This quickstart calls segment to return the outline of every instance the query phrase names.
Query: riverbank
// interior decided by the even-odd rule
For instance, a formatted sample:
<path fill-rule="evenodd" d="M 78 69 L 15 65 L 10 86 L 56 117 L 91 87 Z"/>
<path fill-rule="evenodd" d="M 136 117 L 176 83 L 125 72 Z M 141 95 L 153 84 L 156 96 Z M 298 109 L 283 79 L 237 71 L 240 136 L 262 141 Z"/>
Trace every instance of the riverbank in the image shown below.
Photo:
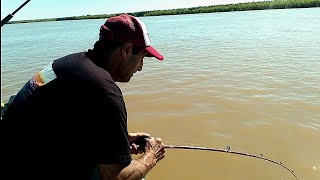
<path fill-rule="evenodd" d="M 220 12 L 241 11 L 258 10 L 277 9 L 300 8 L 305 8 L 320 7 L 320 0 L 275 0 L 273 1 L 251 2 L 245 3 L 231 4 L 208 6 L 203 6 L 188 8 L 184 8 L 164 10 L 143 11 L 131 13 L 127 13 L 137 17 L 150 16 L 159 16 L 170 15 L 187 14 L 210 13 Z M 56 21 L 73 20 L 94 19 L 98 19 L 107 18 L 121 14 L 122 13 L 116 14 L 110 14 L 90 15 L 78 16 L 55 18 L 39 19 L 29 20 L 11 21 L 7 24 L 28 23 L 37 22 Z"/>

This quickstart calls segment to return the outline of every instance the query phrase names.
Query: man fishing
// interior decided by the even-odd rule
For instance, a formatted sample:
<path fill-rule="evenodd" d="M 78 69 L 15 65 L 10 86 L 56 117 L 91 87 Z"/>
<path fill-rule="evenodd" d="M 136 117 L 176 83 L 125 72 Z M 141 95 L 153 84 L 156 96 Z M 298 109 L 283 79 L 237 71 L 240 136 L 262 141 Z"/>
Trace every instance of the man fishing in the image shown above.
<path fill-rule="evenodd" d="M 95 177 L 101 179 L 142 179 L 165 155 L 164 145 L 161 138 L 155 138 L 146 133 L 128 133 L 127 126 L 127 111 L 121 90 L 114 82 L 129 82 L 134 73 L 142 70 L 144 57 L 154 57 L 163 61 L 163 56 L 152 47 L 145 24 L 139 19 L 127 14 L 123 14 L 108 19 L 100 28 L 99 39 L 94 45 L 93 49 L 83 52 L 71 54 L 55 60 L 35 74 L 18 93 L 4 114 L 2 121 L 6 130 L 3 143 L 5 154 L 3 161 L 6 165 L 4 171 L 13 179 L 91 179 Z M 137 154 L 143 153 L 140 158 L 133 160 L 131 154 Z"/>

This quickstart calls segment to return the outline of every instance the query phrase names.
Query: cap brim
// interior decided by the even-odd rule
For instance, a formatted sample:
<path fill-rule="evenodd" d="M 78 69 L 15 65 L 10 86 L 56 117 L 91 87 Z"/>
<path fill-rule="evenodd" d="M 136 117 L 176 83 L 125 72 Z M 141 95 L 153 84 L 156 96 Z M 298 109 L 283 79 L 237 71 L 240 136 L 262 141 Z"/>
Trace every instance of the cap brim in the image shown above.
<path fill-rule="evenodd" d="M 145 48 L 148 52 L 147 57 L 154 57 L 158 59 L 159 60 L 163 60 L 164 58 L 156 49 L 151 46 L 149 46 Z"/>

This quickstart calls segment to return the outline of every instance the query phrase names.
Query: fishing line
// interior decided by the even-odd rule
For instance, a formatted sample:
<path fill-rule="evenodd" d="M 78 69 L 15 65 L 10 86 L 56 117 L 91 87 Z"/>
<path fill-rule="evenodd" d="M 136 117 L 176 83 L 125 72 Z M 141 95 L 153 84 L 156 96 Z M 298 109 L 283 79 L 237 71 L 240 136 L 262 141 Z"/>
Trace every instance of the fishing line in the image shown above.
<path fill-rule="evenodd" d="M 204 147 L 188 146 L 167 145 L 166 145 L 164 147 L 168 149 L 180 149 L 197 150 L 210 151 L 226 153 L 234 154 L 244 156 L 260 159 L 276 164 L 284 168 L 290 172 L 295 178 L 297 180 L 298 180 L 298 177 L 293 173 L 295 172 L 291 170 L 287 167 L 281 162 L 279 162 L 263 157 L 263 154 L 258 155 L 254 155 L 246 153 L 234 151 L 231 151 L 230 145 L 229 147 L 228 145 L 226 149 L 220 149 Z"/>

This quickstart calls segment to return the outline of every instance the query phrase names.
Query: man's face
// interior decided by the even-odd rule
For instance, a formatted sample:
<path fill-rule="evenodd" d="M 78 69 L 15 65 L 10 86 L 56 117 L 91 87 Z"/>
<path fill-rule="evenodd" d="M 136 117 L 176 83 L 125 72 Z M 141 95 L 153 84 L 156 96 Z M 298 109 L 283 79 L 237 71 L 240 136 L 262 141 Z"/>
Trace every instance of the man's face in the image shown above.
<path fill-rule="evenodd" d="M 131 50 L 131 52 L 128 57 L 128 60 L 121 64 L 121 73 L 119 77 L 118 82 L 129 82 L 134 73 L 138 71 L 141 71 L 143 66 L 143 60 L 146 55 L 147 55 L 147 51 L 145 49 L 141 49 L 137 54 L 133 54 Z"/>

